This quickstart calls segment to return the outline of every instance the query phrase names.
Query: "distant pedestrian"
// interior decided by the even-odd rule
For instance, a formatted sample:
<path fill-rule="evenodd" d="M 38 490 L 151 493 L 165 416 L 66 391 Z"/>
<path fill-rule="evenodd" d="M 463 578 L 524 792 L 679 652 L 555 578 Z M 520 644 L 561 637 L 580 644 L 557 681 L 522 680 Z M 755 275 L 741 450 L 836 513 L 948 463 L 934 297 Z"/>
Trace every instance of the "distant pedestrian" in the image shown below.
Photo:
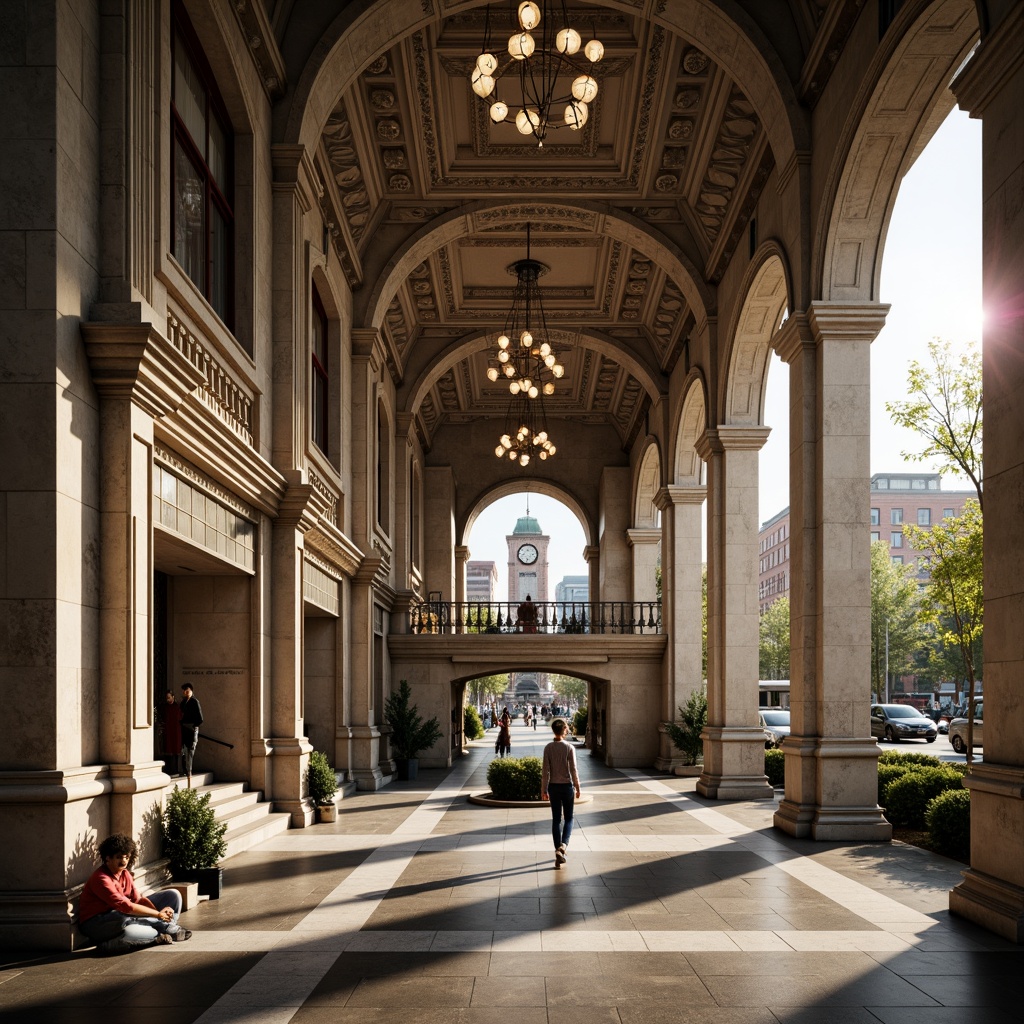
<path fill-rule="evenodd" d="M 563 739 L 567 724 L 563 719 L 557 718 L 552 721 L 553 740 L 545 746 L 543 757 L 541 800 L 550 800 L 552 817 L 552 833 L 555 849 L 555 867 L 559 870 L 567 858 L 567 848 L 573 827 L 574 798 L 580 798 L 580 786 L 576 763 L 575 748 Z"/>
<path fill-rule="evenodd" d="M 511 751 L 511 733 L 510 728 L 512 719 L 507 705 L 498 720 L 498 725 L 499 729 L 495 749 L 496 753 L 500 758 L 509 755 Z"/>
<path fill-rule="evenodd" d="M 183 698 L 180 704 L 183 765 L 188 787 L 191 788 L 191 781 L 194 755 L 197 745 L 200 727 L 204 720 L 199 702 L 194 695 L 192 684 L 186 682 L 181 687 Z"/>

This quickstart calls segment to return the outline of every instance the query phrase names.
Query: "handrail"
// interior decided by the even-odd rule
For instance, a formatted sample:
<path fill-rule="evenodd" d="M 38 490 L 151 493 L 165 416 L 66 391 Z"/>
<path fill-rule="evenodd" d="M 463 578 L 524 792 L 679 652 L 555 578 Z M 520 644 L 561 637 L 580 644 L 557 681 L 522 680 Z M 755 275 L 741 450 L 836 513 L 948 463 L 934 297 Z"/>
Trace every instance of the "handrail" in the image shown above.
<path fill-rule="evenodd" d="M 450 602 L 433 600 L 412 605 L 409 612 L 409 632 L 415 634 L 484 634 L 661 634 L 661 601 L 616 601 L 594 602 L 564 601 L 530 602 Z"/>

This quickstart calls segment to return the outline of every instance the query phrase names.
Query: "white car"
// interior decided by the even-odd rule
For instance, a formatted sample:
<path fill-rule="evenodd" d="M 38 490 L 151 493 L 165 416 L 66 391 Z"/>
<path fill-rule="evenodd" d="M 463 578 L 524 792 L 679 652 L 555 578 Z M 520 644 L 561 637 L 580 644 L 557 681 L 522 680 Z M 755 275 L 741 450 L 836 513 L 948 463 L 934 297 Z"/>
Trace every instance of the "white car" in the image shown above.
<path fill-rule="evenodd" d="M 949 725 L 949 740 L 954 750 L 958 753 L 965 753 L 967 749 L 967 734 L 968 718 L 954 718 Z M 983 747 L 983 701 L 978 701 L 975 705 L 975 714 L 972 739 L 974 747 Z"/>
<path fill-rule="evenodd" d="M 765 748 L 774 748 L 779 746 L 784 738 L 790 734 L 790 711 L 786 709 L 759 709 L 759 722 L 765 733 L 766 739 Z"/>

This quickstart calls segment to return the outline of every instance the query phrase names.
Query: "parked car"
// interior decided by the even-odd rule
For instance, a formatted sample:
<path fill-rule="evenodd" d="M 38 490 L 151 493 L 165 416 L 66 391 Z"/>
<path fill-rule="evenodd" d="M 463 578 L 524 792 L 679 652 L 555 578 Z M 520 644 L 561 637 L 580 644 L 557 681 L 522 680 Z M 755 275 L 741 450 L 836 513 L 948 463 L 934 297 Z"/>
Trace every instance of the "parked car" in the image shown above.
<path fill-rule="evenodd" d="M 936 724 L 912 705 L 902 704 L 883 704 L 871 706 L 871 726 L 872 736 L 892 742 L 898 742 L 903 739 L 922 739 L 930 743 L 935 741 L 938 734 Z"/>
<path fill-rule="evenodd" d="M 779 746 L 783 738 L 790 734 L 790 711 L 786 709 L 759 709 L 759 721 L 765 733 L 766 739 L 765 744 L 766 748 L 774 748 Z"/>
<path fill-rule="evenodd" d="M 949 725 L 949 739 L 954 750 L 958 753 L 965 753 L 967 749 L 967 733 L 968 719 L 964 717 L 959 717 L 952 720 Z M 983 701 L 978 701 L 975 706 L 975 714 L 973 732 L 973 747 L 983 747 Z"/>

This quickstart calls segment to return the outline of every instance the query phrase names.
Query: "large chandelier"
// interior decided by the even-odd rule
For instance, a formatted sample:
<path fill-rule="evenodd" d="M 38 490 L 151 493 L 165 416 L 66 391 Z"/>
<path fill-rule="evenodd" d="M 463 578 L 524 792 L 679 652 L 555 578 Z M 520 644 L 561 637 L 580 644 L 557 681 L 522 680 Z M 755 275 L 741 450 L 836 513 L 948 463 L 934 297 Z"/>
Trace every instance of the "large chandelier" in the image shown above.
<path fill-rule="evenodd" d="M 502 330 L 495 343 L 486 373 L 492 384 L 503 378 L 508 381 L 510 401 L 504 432 L 495 451 L 496 456 L 514 461 L 525 467 L 535 455 L 544 461 L 554 455 L 556 450 L 547 433 L 544 397 L 554 395 L 556 381 L 563 377 L 565 370 L 551 346 L 538 280 L 548 268 L 530 256 L 530 225 L 527 224 L 526 257 L 513 263 L 509 269 L 516 277 L 513 299 Z"/>
<path fill-rule="evenodd" d="M 489 116 L 495 124 L 513 120 L 520 134 L 534 136 L 542 148 L 548 129 L 564 127 L 579 131 L 588 119 L 588 104 L 597 96 L 598 84 L 589 71 L 604 55 L 603 44 L 594 37 L 583 46 L 581 34 L 570 25 L 565 2 L 524 0 L 518 7 L 518 26 L 508 39 L 507 50 L 510 58 L 502 65 L 490 49 L 490 8 L 487 9 L 483 47 L 470 77 L 473 91 L 483 99 L 490 98 Z M 511 67 L 518 71 L 518 97 L 499 98 L 498 84 L 506 82 L 505 74 Z M 576 58 L 581 49 L 589 64 Z M 566 93 L 566 81 L 571 75 L 573 80 Z"/>

